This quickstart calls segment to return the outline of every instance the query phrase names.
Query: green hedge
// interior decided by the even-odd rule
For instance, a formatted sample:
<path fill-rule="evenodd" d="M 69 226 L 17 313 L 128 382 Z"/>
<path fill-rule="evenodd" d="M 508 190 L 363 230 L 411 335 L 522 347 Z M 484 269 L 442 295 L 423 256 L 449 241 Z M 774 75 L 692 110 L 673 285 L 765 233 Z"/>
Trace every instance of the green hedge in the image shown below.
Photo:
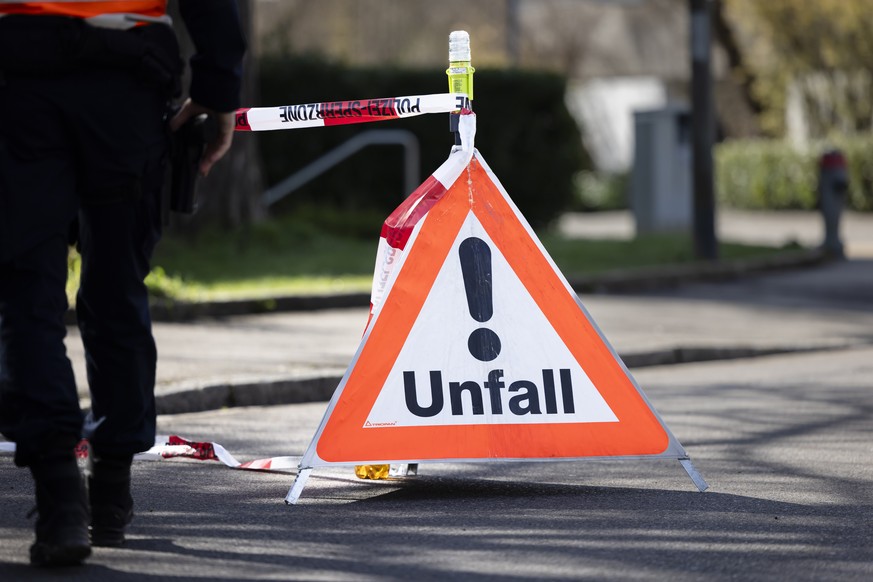
<path fill-rule="evenodd" d="M 733 140 L 718 145 L 715 150 L 716 172 L 716 189 L 719 202 L 730 207 L 749 209 L 815 209 L 817 203 L 818 159 L 826 149 L 836 147 L 846 155 L 849 173 L 849 192 L 846 202 L 848 208 L 861 211 L 873 211 L 873 137 L 859 137 L 847 137 L 814 145 L 801 151 L 780 140 Z"/>
<path fill-rule="evenodd" d="M 573 176 L 592 164 L 581 143 L 578 127 L 565 106 L 565 78 L 546 72 L 477 70 L 475 77 L 476 145 L 528 220 L 537 227 L 549 223 L 571 204 L 574 189 Z M 311 57 L 291 58 L 265 57 L 261 63 L 261 103 L 266 106 L 447 92 L 447 80 L 443 70 L 402 70 L 391 68 L 351 68 Z M 302 205 L 328 205 L 344 212 L 389 214 L 409 192 L 403 192 L 402 149 L 397 146 L 373 146 L 358 153 L 274 206 L 279 212 L 293 210 Z M 446 160 L 453 142 L 447 113 L 371 124 L 260 133 L 260 144 L 268 184 L 273 185 L 356 134 L 369 129 L 407 129 L 418 135 L 421 151 L 421 181 Z"/>

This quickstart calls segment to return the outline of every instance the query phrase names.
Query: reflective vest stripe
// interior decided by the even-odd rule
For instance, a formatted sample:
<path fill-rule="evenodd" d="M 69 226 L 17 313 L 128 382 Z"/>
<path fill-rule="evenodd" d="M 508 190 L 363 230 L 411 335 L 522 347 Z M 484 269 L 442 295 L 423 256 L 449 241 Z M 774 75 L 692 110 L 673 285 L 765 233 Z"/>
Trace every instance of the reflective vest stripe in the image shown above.
<path fill-rule="evenodd" d="M 166 0 L 130 0 L 126 1 L 104 0 L 81 1 L 73 0 L 66 1 L 44 2 L 10 1 L 0 3 L 0 15 L 11 14 L 46 15 L 59 15 L 86 18 L 98 17 L 111 14 L 127 14 L 133 19 L 139 16 L 150 18 L 163 18 L 166 13 Z"/>

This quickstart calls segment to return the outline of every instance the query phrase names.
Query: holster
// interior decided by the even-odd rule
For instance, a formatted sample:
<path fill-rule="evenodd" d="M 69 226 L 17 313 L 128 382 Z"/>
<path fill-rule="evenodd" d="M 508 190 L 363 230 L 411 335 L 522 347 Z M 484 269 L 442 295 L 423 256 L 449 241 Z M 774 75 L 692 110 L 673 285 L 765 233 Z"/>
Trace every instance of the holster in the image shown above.
<path fill-rule="evenodd" d="M 169 209 L 174 212 L 185 214 L 192 214 L 197 210 L 196 188 L 199 172 L 199 164 L 205 149 L 208 138 L 209 121 L 206 115 L 201 115 L 190 119 L 176 131 L 171 134 L 170 145 Z"/>

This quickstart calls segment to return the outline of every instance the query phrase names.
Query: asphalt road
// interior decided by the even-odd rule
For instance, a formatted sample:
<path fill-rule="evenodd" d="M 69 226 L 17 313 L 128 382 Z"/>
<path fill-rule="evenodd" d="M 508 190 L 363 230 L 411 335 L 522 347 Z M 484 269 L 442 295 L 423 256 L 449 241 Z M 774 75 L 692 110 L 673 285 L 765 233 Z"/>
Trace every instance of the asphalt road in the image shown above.
<path fill-rule="evenodd" d="M 24 564 L 33 522 L 24 516 L 31 505 L 29 476 L 0 456 L 0 579 L 7 580 L 378 580 L 382 579 L 609 580 L 873 580 L 873 464 L 869 453 L 873 408 L 873 346 L 832 351 L 640 369 L 633 374 L 711 486 L 699 494 L 676 461 L 628 461 L 422 465 L 420 477 L 386 482 L 359 481 L 348 468 L 315 471 L 297 506 L 285 506 L 282 500 L 293 479 L 289 474 L 236 471 L 219 464 L 186 460 L 136 463 L 134 475 L 138 514 L 125 549 L 97 549 L 87 566 L 57 573 L 36 571 Z M 325 408 L 324 402 L 284 406 L 234 409 L 160 417 L 160 431 L 210 441 L 220 431 L 223 445 L 241 460 L 273 455 L 301 455 Z"/>
<path fill-rule="evenodd" d="M 218 463 L 176 459 L 159 462 L 138 461 L 133 471 L 137 514 L 125 549 L 96 549 L 87 566 L 46 573 L 27 566 L 27 551 L 32 539 L 32 484 L 27 472 L 14 468 L 10 455 L 0 455 L 0 580 L 403 580 L 492 579 L 496 580 L 873 581 L 873 342 L 873 261 L 855 260 L 809 270 L 761 276 L 729 284 L 691 285 L 655 294 L 590 298 L 590 312 L 622 352 L 680 345 L 818 345 L 814 351 L 742 359 L 635 368 L 635 378 L 711 487 L 700 494 L 676 461 L 635 461 L 423 464 L 418 478 L 377 482 L 359 481 L 348 467 L 315 471 L 296 507 L 282 503 L 294 475 L 232 470 Z M 324 402 L 278 406 L 235 408 L 159 417 L 159 432 L 199 440 L 217 440 L 240 460 L 303 453 L 324 411 Z M 308 332 L 352 329 L 339 312 L 304 320 Z M 252 337 L 261 337 L 265 320 L 224 321 L 222 328 L 252 327 Z M 328 340 L 325 361 L 330 364 L 339 343 Z"/>

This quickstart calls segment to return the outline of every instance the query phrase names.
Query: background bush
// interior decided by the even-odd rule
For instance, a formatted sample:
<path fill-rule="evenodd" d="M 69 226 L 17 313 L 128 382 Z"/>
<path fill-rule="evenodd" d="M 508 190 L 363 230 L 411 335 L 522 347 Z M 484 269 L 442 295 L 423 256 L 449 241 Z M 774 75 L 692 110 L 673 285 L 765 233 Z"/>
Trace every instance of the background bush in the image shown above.
<path fill-rule="evenodd" d="M 873 136 L 836 138 L 826 143 L 816 143 L 801 151 L 782 140 L 733 140 L 718 145 L 715 152 L 716 170 L 716 189 L 719 203 L 735 208 L 752 209 L 815 209 L 817 204 L 818 164 L 821 154 L 832 146 L 840 149 L 846 157 L 849 175 L 849 190 L 845 206 L 856 211 L 873 211 Z"/>
<path fill-rule="evenodd" d="M 574 179 L 575 193 L 575 199 L 569 210 L 581 212 L 619 210 L 628 209 L 628 192 L 630 173 L 609 173 L 586 170 L 577 174 Z"/>
<path fill-rule="evenodd" d="M 572 204 L 575 174 L 591 166 L 576 123 L 565 106 L 565 78 L 547 72 L 476 70 L 474 110 L 477 114 L 476 145 L 528 220 L 535 226 L 546 225 Z M 406 70 L 391 68 L 351 68 L 314 57 L 265 57 L 261 63 L 261 104 L 271 106 L 447 92 L 447 80 L 442 70 Z M 403 192 L 403 151 L 399 146 L 374 146 L 361 151 L 273 206 L 277 212 L 296 211 L 300 206 L 329 205 L 346 213 L 387 216 L 410 192 Z M 421 153 L 420 177 L 422 181 L 446 159 L 453 144 L 447 113 L 371 124 L 260 133 L 260 144 L 268 185 L 273 185 L 356 134 L 371 129 L 408 129 L 419 138 Z M 381 220 L 372 227 L 378 232 Z"/>

